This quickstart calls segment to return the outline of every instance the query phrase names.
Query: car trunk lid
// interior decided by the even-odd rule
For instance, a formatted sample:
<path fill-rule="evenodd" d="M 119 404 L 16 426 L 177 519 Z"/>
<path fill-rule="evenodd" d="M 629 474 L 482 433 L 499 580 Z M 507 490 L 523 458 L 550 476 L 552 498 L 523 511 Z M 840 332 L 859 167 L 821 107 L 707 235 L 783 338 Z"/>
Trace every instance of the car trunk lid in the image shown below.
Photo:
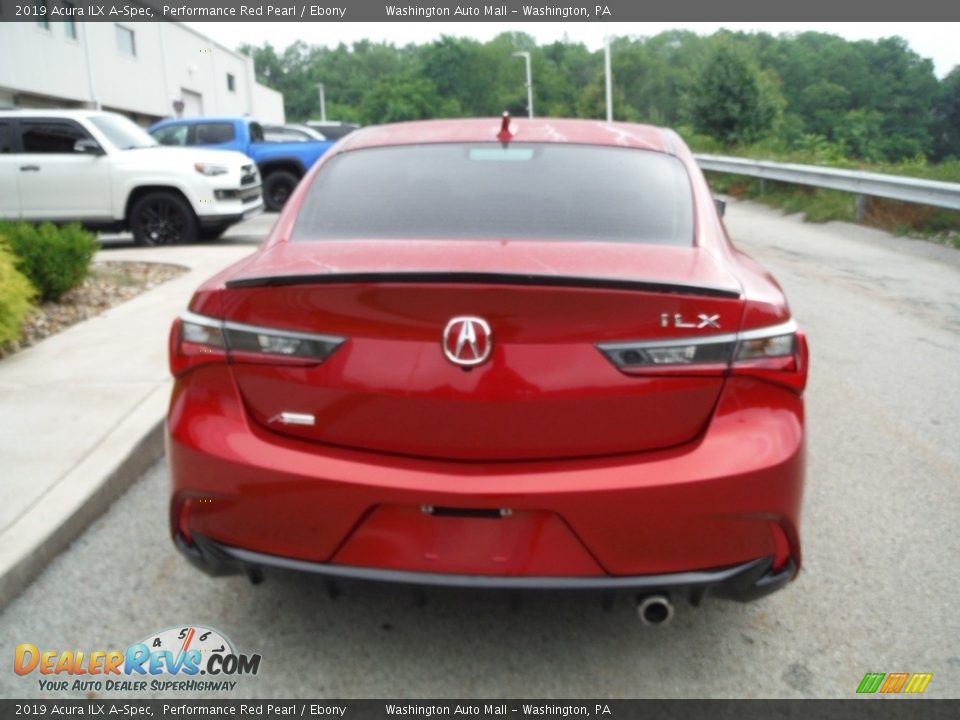
<path fill-rule="evenodd" d="M 343 344 L 323 363 L 289 363 L 240 354 L 233 358 L 233 373 L 252 419 L 270 430 L 309 441 L 366 450 L 451 460 L 507 461 L 594 456 L 650 450 L 678 445 L 695 437 L 708 422 L 723 382 L 723 372 L 630 374 L 619 369 L 597 345 L 634 340 L 674 340 L 736 330 L 742 308 L 738 287 L 713 257 L 699 249 L 577 243 L 429 243 L 284 243 L 244 266 L 222 295 L 223 316 L 232 324 L 345 337 Z M 471 327 L 478 350 L 472 350 L 470 333 L 460 345 L 461 360 L 471 360 L 489 344 L 489 357 L 482 362 L 458 364 L 455 351 L 462 334 L 464 317 L 483 321 Z M 700 316 L 712 319 L 705 327 L 698 327 Z"/>

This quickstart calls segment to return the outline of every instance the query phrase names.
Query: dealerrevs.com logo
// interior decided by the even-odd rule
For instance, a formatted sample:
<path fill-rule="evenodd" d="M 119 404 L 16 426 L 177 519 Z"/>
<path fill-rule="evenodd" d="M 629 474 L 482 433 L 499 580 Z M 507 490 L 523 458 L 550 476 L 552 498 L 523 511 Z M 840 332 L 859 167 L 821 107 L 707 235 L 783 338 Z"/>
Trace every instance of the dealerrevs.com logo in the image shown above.
<path fill-rule="evenodd" d="M 14 657 L 14 670 L 17 675 L 37 678 L 41 690 L 54 692 L 73 691 L 94 692 L 107 691 L 121 692 L 154 691 L 232 691 L 238 684 L 234 677 L 258 675 L 261 659 L 259 654 L 238 654 L 229 639 L 217 630 L 200 626 L 184 626 L 165 629 L 129 646 L 126 650 L 44 650 L 30 643 L 16 645 Z"/>

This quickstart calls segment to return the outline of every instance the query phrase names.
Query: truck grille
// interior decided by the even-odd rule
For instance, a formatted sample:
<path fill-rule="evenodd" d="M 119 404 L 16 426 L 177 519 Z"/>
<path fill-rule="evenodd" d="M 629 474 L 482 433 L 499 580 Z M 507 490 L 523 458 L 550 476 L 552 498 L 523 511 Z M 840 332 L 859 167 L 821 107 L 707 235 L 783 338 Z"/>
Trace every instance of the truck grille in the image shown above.
<path fill-rule="evenodd" d="M 256 166 L 251 164 L 241 166 L 241 186 L 249 185 L 255 183 L 257 179 Z"/>

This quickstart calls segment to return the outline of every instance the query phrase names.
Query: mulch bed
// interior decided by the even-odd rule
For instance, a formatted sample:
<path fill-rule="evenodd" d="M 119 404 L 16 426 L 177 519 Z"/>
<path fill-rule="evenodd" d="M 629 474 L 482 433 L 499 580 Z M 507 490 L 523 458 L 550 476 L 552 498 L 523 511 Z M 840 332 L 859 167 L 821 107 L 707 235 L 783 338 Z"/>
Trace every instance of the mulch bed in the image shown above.
<path fill-rule="evenodd" d="M 92 263 L 89 275 L 81 284 L 64 295 L 57 302 L 45 302 L 30 311 L 23 324 L 22 340 L 0 347 L 0 358 L 31 346 L 77 323 L 91 318 L 134 297 L 176 277 L 186 271 L 184 267 L 168 264 L 138 262 L 105 261 Z"/>

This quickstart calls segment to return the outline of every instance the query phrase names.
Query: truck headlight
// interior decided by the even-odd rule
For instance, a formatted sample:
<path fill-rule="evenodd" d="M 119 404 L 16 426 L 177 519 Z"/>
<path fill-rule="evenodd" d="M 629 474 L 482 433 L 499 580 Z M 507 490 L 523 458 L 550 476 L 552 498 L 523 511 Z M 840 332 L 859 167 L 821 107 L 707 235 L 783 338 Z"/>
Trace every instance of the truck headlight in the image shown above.
<path fill-rule="evenodd" d="M 209 163 L 195 163 L 194 167 L 197 172 L 207 176 L 214 176 L 228 173 L 229 169 L 227 166 Z"/>

